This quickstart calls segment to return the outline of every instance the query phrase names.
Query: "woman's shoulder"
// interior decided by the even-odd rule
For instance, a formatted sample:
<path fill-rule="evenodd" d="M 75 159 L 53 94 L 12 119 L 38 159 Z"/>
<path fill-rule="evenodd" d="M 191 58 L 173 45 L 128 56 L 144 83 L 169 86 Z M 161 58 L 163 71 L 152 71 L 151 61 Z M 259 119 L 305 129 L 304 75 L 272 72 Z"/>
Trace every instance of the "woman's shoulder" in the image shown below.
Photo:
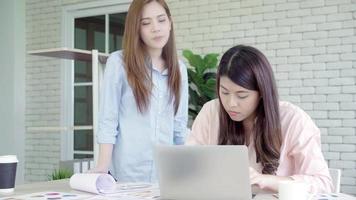
<path fill-rule="evenodd" d="M 188 81 L 187 67 L 183 61 L 179 59 L 178 60 L 179 70 L 182 76 L 182 81 Z"/>
<path fill-rule="evenodd" d="M 126 73 L 123 71 L 125 71 L 123 59 L 122 55 L 122 50 L 117 50 L 119 51 L 115 51 L 110 54 L 107 60 L 105 68 L 105 72 L 104 77 L 106 77 L 112 79 L 116 81 L 122 80 L 125 76 Z"/>
<path fill-rule="evenodd" d="M 220 107 L 219 100 L 218 98 L 214 99 L 213 99 L 209 101 L 204 104 L 202 109 L 203 111 L 208 113 L 211 114 L 218 114 L 219 112 Z"/>
<path fill-rule="evenodd" d="M 119 50 L 112 52 L 109 56 L 106 63 L 106 69 L 110 70 L 114 70 L 116 71 L 119 67 L 119 72 L 120 72 L 126 69 L 124 69 L 123 52 L 122 50 Z"/>
<path fill-rule="evenodd" d="M 178 63 L 180 68 L 185 68 L 183 69 L 187 68 L 187 67 L 184 61 L 180 59 L 178 59 Z"/>
<path fill-rule="evenodd" d="M 279 110 L 281 118 L 293 118 L 297 117 L 303 118 L 305 117 L 310 118 L 308 114 L 302 109 L 296 105 L 293 104 L 293 103 L 285 101 L 280 101 L 279 104 Z"/>
<path fill-rule="evenodd" d="M 187 70 L 187 66 L 186 66 L 185 62 L 179 59 L 178 60 L 178 64 L 181 71 L 186 71 Z"/>
<path fill-rule="evenodd" d="M 219 125 L 219 101 L 218 99 L 214 99 L 205 103 L 197 116 L 194 120 L 194 122 L 192 127 L 192 131 L 188 141 L 191 141 L 187 143 L 204 144 L 217 144 L 218 139 Z"/>
<path fill-rule="evenodd" d="M 122 50 L 119 50 L 115 51 L 111 53 L 110 54 L 108 58 L 107 63 L 115 62 L 118 63 L 122 63 L 123 59 L 123 52 Z"/>
<path fill-rule="evenodd" d="M 301 137 L 302 132 L 304 138 L 308 138 L 316 134 L 319 134 L 319 130 L 314 122 L 310 116 L 302 109 L 296 105 L 293 104 L 289 102 L 281 101 L 279 105 L 280 111 L 280 117 L 282 132 L 285 132 L 283 133 L 291 136 L 289 137 Z M 304 131 L 307 130 L 309 131 Z"/>

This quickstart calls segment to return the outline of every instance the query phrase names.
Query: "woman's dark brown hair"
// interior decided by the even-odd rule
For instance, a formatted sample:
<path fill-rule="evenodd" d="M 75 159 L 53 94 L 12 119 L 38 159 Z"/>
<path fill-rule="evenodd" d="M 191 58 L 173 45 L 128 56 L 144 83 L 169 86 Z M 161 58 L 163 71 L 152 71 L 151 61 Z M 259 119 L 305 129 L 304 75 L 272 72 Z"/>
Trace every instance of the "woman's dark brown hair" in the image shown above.
<path fill-rule="evenodd" d="M 172 21 L 171 14 L 167 4 L 164 0 L 133 0 L 130 6 L 126 17 L 124 34 L 123 39 L 123 58 L 128 81 L 132 89 L 138 109 L 142 113 L 147 110 L 150 100 L 152 85 L 150 69 L 147 65 L 147 53 L 145 50 L 145 45 L 140 36 L 141 15 L 144 6 L 149 3 L 155 1 L 159 3 L 165 10 L 170 21 Z M 174 101 L 175 114 L 177 112 L 179 104 L 180 96 L 181 79 L 174 38 L 174 33 L 173 22 L 171 28 L 170 35 L 167 43 L 162 50 L 162 55 L 168 69 L 168 85 L 170 92 L 170 99 Z"/>
<path fill-rule="evenodd" d="M 249 46 L 239 45 L 230 49 L 223 55 L 218 67 L 217 86 L 217 90 L 219 95 L 220 83 L 220 77 L 225 76 L 236 84 L 249 90 L 259 91 L 261 98 L 256 109 L 256 117 L 254 127 L 253 141 L 255 146 L 257 161 L 263 165 L 262 174 L 275 174 L 279 164 L 280 151 L 281 145 L 281 129 L 279 111 L 278 95 L 272 69 L 266 57 L 258 50 Z M 220 106 L 219 121 L 220 119 L 219 142 L 220 145 L 240 145 L 249 144 L 250 138 L 244 131 L 242 122 L 233 121 L 225 110 L 220 99 Z"/>

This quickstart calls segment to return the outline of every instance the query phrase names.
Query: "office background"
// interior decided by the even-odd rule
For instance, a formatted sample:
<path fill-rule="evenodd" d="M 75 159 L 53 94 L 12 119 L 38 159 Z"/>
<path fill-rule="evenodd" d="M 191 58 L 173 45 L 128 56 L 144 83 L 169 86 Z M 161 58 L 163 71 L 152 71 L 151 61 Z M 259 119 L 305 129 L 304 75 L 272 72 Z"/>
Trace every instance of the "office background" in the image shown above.
<path fill-rule="evenodd" d="M 222 53 L 235 44 L 247 44 L 255 46 L 265 53 L 273 66 L 281 99 L 293 102 L 303 108 L 314 120 L 321 130 L 322 149 L 330 168 L 342 168 L 341 192 L 356 195 L 356 0 L 350 0 L 167 0 L 173 16 L 176 34 L 176 39 L 180 58 L 182 49 L 190 49 L 199 54 L 214 53 Z M 31 131 L 30 127 L 53 126 L 65 126 L 68 118 L 78 119 L 79 124 L 90 125 L 91 119 L 82 119 L 90 113 L 90 96 L 89 92 L 91 75 L 87 69 L 91 67 L 84 63 L 78 63 L 77 71 L 62 67 L 67 64 L 63 60 L 26 55 L 27 51 L 31 50 L 62 47 L 68 44 L 68 27 L 76 24 L 66 24 L 66 16 L 70 15 L 79 20 L 74 33 L 74 48 L 89 48 L 86 42 L 81 43 L 80 19 L 88 19 L 111 24 L 105 20 L 121 23 L 130 1 L 126 0 L 25 0 L 0 0 L 0 68 L 0 114 L 0 154 L 15 153 L 22 161 L 19 167 L 19 182 L 30 182 L 47 180 L 49 175 L 58 167 L 59 160 L 74 159 L 76 152 L 74 145 L 78 145 L 77 156 L 90 157 L 90 129 L 76 134 L 83 136 L 76 139 L 86 138 L 86 144 L 75 143 L 72 133 L 64 131 Z M 108 53 L 120 44 L 120 31 L 110 33 L 108 40 L 100 27 L 94 30 L 94 42 L 91 46 Z M 78 77 L 78 84 L 67 83 L 74 72 Z M 77 109 L 67 110 L 67 103 L 77 101 Z M 88 109 L 84 114 L 78 111 Z"/>

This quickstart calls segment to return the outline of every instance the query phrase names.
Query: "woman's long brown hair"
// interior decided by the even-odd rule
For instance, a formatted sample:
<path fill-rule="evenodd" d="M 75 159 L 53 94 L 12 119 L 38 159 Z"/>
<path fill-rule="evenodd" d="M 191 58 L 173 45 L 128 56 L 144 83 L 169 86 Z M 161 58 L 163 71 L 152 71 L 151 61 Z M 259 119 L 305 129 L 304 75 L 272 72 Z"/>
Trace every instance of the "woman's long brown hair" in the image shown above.
<path fill-rule="evenodd" d="M 152 1 L 156 1 L 164 8 L 169 19 L 172 22 L 171 14 L 167 4 L 164 0 L 133 0 L 130 6 L 126 17 L 124 34 L 123 39 L 123 58 L 127 75 L 128 82 L 132 89 L 138 109 L 143 114 L 147 109 L 150 103 L 151 91 L 152 91 L 151 70 L 147 62 L 148 55 L 147 54 L 145 45 L 140 36 L 140 24 L 142 11 L 144 6 Z M 171 28 L 170 35 L 167 43 L 162 50 L 162 55 L 168 69 L 168 87 L 170 91 L 170 101 L 174 100 L 175 113 L 177 112 L 179 104 L 180 96 L 181 79 L 174 38 L 174 33 L 173 22 Z"/>
<path fill-rule="evenodd" d="M 275 174 L 279 164 L 280 151 L 282 139 L 281 136 L 281 130 L 279 110 L 278 94 L 275 81 L 271 67 L 266 57 L 257 49 L 248 46 L 238 45 L 228 50 L 223 56 L 218 67 L 217 86 L 217 90 L 219 95 L 220 83 L 220 77 L 225 76 L 229 78 L 236 84 L 249 90 L 254 90 L 259 92 L 261 99 L 256 109 L 256 117 L 253 137 L 256 152 L 257 162 L 260 162 L 263 168 L 262 171 L 263 174 Z M 219 145 L 240 145 L 249 144 L 250 139 L 248 135 L 244 133 L 244 128 L 242 122 L 233 121 L 226 112 L 220 100 L 220 106 L 219 121 L 220 125 L 219 136 Z"/>

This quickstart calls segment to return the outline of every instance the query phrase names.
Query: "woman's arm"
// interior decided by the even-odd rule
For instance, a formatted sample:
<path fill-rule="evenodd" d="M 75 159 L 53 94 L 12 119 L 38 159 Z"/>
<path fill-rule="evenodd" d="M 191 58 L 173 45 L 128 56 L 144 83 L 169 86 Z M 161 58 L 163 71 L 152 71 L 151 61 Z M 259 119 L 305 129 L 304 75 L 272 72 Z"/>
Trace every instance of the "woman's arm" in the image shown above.
<path fill-rule="evenodd" d="M 278 186 L 281 181 L 290 180 L 305 182 L 308 186 L 310 192 L 328 193 L 332 191 L 332 182 L 329 173 L 327 165 L 323 157 L 320 146 L 320 139 L 316 135 L 304 142 L 296 142 L 298 143 L 288 155 L 293 157 L 295 171 L 293 175 L 289 176 L 280 176 L 261 174 L 254 169 L 250 167 L 250 180 L 252 185 L 256 185 L 260 188 L 265 190 L 269 190 L 274 192 L 278 192 Z"/>
<path fill-rule="evenodd" d="M 309 186 L 309 190 L 312 192 L 320 192 L 327 193 L 332 191 L 333 187 L 332 182 L 327 164 L 324 158 L 322 153 L 321 148 L 320 134 L 316 134 L 311 137 L 306 139 L 300 143 L 290 152 L 289 156 L 292 156 L 294 160 L 294 166 L 296 166 L 295 173 L 291 177 L 293 180 L 306 182 Z"/>
<path fill-rule="evenodd" d="M 289 173 L 285 177 L 281 176 L 276 176 L 257 174 L 251 171 L 251 180 L 262 188 L 273 189 L 275 192 L 278 188 L 278 184 L 281 180 L 290 179 L 307 183 L 310 192 L 318 192 L 323 193 L 331 192 L 333 187 L 327 164 L 322 154 L 320 136 L 320 131 L 311 118 L 302 110 L 298 107 L 287 104 L 287 105 L 282 112 L 281 117 L 281 121 L 284 138 L 282 143 L 281 152 L 280 163 L 288 163 L 287 165 L 281 164 L 277 171 L 285 171 Z M 288 169 L 283 169 L 284 167 L 288 167 Z"/>
<path fill-rule="evenodd" d="M 99 157 L 98 162 L 95 168 L 90 170 L 90 173 L 108 173 L 108 169 L 111 162 L 112 153 L 113 149 L 113 144 L 100 144 L 99 147 Z"/>
<path fill-rule="evenodd" d="M 187 129 L 188 113 L 188 100 L 189 96 L 188 91 L 188 82 L 187 71 L 186 66 L 182 63 L 184 62 L 179 62 L 181 75 L 181 80 L 180 103 L 176 114 L 174 118 L 174 141 L 173 141 L 175 145 L 179 145 L 184 144 L 186 136 Z"/>
<path fill-rule="evenodd" d="M 98 162 L 95 168 L 90 171 L 92 172 L 100 172 L 107 173 L 112 157 L 113 146 L 115 145 L 116 141 L 116 137 L 118 133 L 119 113 L 119 105 L 121 97 L 121 84 L 124 74 L 123 66 L 119 53 L 115 52 L 108 58 L 104 74 L 102 90 L 101 89 L 100 103 L 99 118 L 97 140 L 100 146 L 99 149 L 99 155 Z"/>

